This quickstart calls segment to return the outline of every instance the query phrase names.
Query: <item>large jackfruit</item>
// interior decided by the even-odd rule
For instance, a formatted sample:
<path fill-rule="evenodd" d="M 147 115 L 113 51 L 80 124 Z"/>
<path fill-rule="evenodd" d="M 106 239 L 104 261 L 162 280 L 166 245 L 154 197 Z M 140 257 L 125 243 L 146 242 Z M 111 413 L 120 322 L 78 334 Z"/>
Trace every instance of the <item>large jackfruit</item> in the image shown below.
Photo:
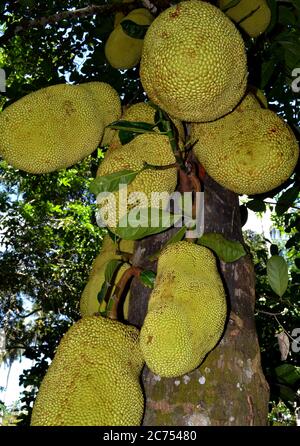
<path fill-rule="evenodd" d="M 145 37 L 140 69 L 141 80 L 144 88 L 150 99 L 172 116 L 184 121 L 199 122 L 209 121 L 219 118 L 232 110 L 239 101 L 245 92 L 247 75 L 246 57 L 244 43 L 234 24 L 217 8 L 208 3 L 196 0 L 182 2 L 167 9 L 156 18 L 149 28 Z"/>
<path fill-rule="evenodd" d="M 97 117 L 97 106 L 90 94 L 82 88 L 69 85 L 57 85 L 45 88 L 29 94 L 6 108 L 0 115 L 0 154 L 9 164 L 18 169 L 37 174 L 50 172 L 71 166 L 93 152 L 97 147 L 102 138 L 104 127 L 102 120 Z"/>
<path fill-rule="evenodd" d="M 194 151 L 198 159 L 212 178 L 223 186 L 237 193 L 250 195 L 267 192 L 281 185 L 292 173 L 296 165 L 299 154 L 299 148 L 295 137 L 289 126 L 278 116 L 272 111 L 263 109 L 247 108 L 243 110 L 239 106 L 234 112 L 212 123 L 195 124 L 191 125 L 191 140 L 195 143 Z"/>
<path fill-rule="evenodd" d="M 105 45 L 105 54 L 108 61 L 112 67 L 119 69 L 128 69 L 134 67 L 139 63 L 141 57 L 144 39 L 133 38 L 125 33 L 121 25 L 122 21 L 130 20 L 139 25 L 150 25 L 154 18 L 148 10 L 144 8 L 140 8 L 132 11 L 123 19 L 111 33 Z"/>
<path fill-rule="evenodd" d="M 120 119 L 122 110 L 120 98 L 118 94 L 115 89 L 108 84 L 103 82 L 90 82 L 79 85 L 86 89 L 92 94 L 93 98 L 97 104 L 99 113 L 98 118 L 103 121 L 104 127 Z M 114 135 L 114 131 L 109 128 L 105 128 L 104 134 L 101 143 L 101 145 L 105 146 L 110 144 L 112 139 Z"/>
<path fill-rule="evenodd" d="M 133 122 L 145 122 L 151 124 L 155 124 L 155 116 L 156 110 L 150 105 L 144 102 L 140 102 L 131 106 L 124 111 L 122 118 L 122 120 Z M 178 133 L 179 146 L 183 147 L 185 139 L 185 130 L 182 122 L 176 119 L 171 119 L 176 128 Z M 118 135 L 119 131 L 115 131 L 115 134 L 111 142 L 110 146 L 110 150 L 111 150 L 122 145 Z M 159 130 L 155 127 L 155 131 L 159 132 Z"/>
<path fill-rule="evenodd" d="M 138 342 L 139 331 L 134 327 L 100 317 L 94 316 L 83 318 L 72 326 L 62 339 L 52 362 L 40 387 L 33 409 L 31 422 L 32 426 L 81 426 L 140 425 L 143 413 L 143 395 L 140 385 L 139 378 L 143 365 L 143 361 Z"/>
<path fill-rule="evenodd" d="M 101 252 L 96 258 L 93 263 L 92 269 L 87 283 L 82 294 L 80 302 L 80 312 L 82 317 L 91 316 L 99 312 L 100 306 L 98 299 L 98 294 L 100 291 L 105 280 L 105 273 L 107 264 L 112 260 L 122 260 L 122 255 L 117 253 L 118 245 L 114 243 L 110 237 L 106 236 L 103 241 Z M 134 242 L 132 241 L 121 240 L 119 247 L 120 251 L 132 254 L 134 247 Z M 124 263 L 119 270 L 116 276 L 115 283 L 118 283 L 124 272 L 131 266 L 127 263 Z M 113 295 L 114 287 L 111 292 Z M 128 296 L 127 295 L 126 301 L 128 302 Z"/>
<path fill-rule="evenodd" d="M 232 19 L 235 23 L 239 24 L 250 37 L 257 37 L 265 31 L 269 25 L 271 20 L 271 11 L 266 1 L 267 0 L 240 0 L 236 5 L 226 9 L 228 5 L 233 1 L 231 0 L 219 0 L 219 5 L 222 10 L 225 10 L 226 15 Z"/>
<path fill-rule="evenodd" d="M 191 371 L 200 364 L 208 352 L 214 348 L 222 334 L 226 317 L 226 301 L 222 282 L 218 272 L 213 254 L 206 248 L 186 242 L 178 242 L 168 246 L 159 257 L 157 275 L 154 289 L 149 300 L 148 311 L 140 335 L 140 345 L 147 365 L 155 373 L 164 377 L 173 377 L 182 375 Z"/>
<path fill-rule="evenodd" d="M 168 195 L 175 191 L 177 180 L 177 171 L 176 166 L 162 170 L 146 169 L 137 174 L 136 178 L 127 187 L 127 198 L 125 195 L 125 201 L 120 199 L 120 192 L 114 192 L 97 204 L 99 209 L 98 216 L 101 221 L 105 220 L 110 228 L 113 232 L 120 218 L 126 215 L 132 209 L 146 208 L 150 207 L 155 208 L 161 208 L 166 206 L 168 202 Z M 138 171 L 144 167 L 145 162 L 151 165 L 158 166 L 166 166 L 174 164 L 176 160 L 167 136 L 154 133 L 152 134 L 143 134 L 138 136 L 129 143 L 114 150 L 108 152 L 98 169 L 97 176 L 104 176 L 124 170 Z M 143 192 L 143 196 L 137 195 Z"/>

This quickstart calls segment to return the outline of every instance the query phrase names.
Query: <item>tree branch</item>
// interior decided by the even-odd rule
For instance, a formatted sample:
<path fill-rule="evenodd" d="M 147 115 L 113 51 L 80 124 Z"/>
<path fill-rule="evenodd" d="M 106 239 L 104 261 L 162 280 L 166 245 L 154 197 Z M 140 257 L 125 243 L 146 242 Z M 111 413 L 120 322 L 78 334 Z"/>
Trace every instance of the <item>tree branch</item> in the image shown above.
<path fill-rule="evenodd" d="M 116 4 L 102 5 L 96 5 L 92 4 L 84 8 L 73 10 L 65 10 L 47 17 L 48 16 L 43 16 L 38 18 L 29 20 L 25 19 L 21 20 L 15 24 L 11 25 L 2 37 L 0 37 L 0 46 L 6 44 L 13 36 L 20 35 L 26 32 L 30 29 L 39 27 L 43 27 L 49 24 L 54 24 L 67 19 L 79 18 L 86 17 L 97 14 L 101 14 L 106 15 L 114 12 L 121 11 L 127 13 L 136 6 L 135 3 L 126 4 L 122 3 L 114 3 Z"/>

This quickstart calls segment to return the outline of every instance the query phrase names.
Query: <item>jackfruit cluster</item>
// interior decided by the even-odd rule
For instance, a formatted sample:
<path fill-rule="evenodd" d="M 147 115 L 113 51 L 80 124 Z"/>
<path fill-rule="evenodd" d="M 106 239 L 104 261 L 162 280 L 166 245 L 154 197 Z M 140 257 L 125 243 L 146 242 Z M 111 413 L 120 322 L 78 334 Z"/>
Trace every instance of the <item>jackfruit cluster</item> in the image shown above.
<path fill-rule="evenodd" d="M 135 327 L 97 316 L 83 318 L 72 326 L 60 342 L 54 358 L 41 384 L 33 409 L 31 421 L 32 426 L 120 426 L 140 425 L 142 419 L 144 407 L 144 401 L 139 379 L 144 362 L 139 345 L 139 332 Z"/>
<path fill-rule="evenodd" d="M 232 0 L 219 0 L 218 2 L 219 6 L 226 14 L 229 17 L 242 28 L 251 37 L 256 37 L 263 33 L 268 27 L 270 23 L 271 19 L 271 11 L 268 5 L 266 0 L 241 0 L 234 5 L 230 7 L 230 3 L 232 3 Z"/>
<path fill-rule="evenodd" d="M 71 166 L 90 154 L 96 149 L 102 138 L 104 129 L 103 121 L 97 116 L 97 106 L 90 94 L 84 88 L 68 85 L 57 85 L 45 88 L 27 95 L 6 108 L 0 115 L 0 154 L 9 164 L 18 169 L 37 174 L 55 171 Z"/>
<path fill-rule="evenodd" d="M 159 257 L 157 275 L 154 289 L 150 297 L 147 314 L 140 335 L 140 345 L 146 363 L 153 373 L 163 377 L 173 377 L 180 376 L 193 370 L 200 364 L 209 351 L 213 349 L 222 335 L 227 312 L 225 295 L 221 279 L 218 272 L 214 255 L 206 248 L 183 241 L 169 245 Z"/>
<path fill-rule="evenodd" d="M 263 193 L 271 190 L 281 185 L 292 173 L 297 163 L 299 155 L 299 147 L 294 134 L 286 122 L 269 109 L 261 109 L 259 103 L 255 104 L 249 94 L 233 112 L 222 118 L 210 123 L 194 123 L 191 127 L 191 140 L 194 144 L 194 151 L 198 159 L 211 177 L 224 187 L 237 193 L 250 195 Z"/>
<path fill-rule="evenodd" d="M 117 69 L 127 69 L 132 68 L 139 63 L 142 53 L 143 44 L 144 40 L 142 39 L 130 37 L 122 28 L 122 21 L 129 20 L 139 25 L 150 25 L 154 18 L 147 8 L 139 8 L 132 11 L 118 23 L 114 30 L 111 33 L 105 45 L 105 54 L 108 61 L 111 66 Z"/>
<path fill-rule="evenodd" d="M 127 187 L 127 197 L 121 199 L 120 194 L 123 194 L 122 190 L 112 193 L 107 197 L 98 202 L 98 217 L 101 222 L 105 222 L 112 232 L 114 232 L 119 220 L 132 210 L 136 211 L 141 208 L 166 208 L 169 199 L 168 194 L 170 194 L 175 190 L 177 182 L 177 170 L 175 166 L 161 170 L 150 169 L 142 170 L 136 177 Z M 139 135 L 129 143 L 125 145 L 108 152 L 98 169 L 97 176 L 106 176 L 115 172 L 126 170 L 139 171 L 144 167 L 145 163 L 156 166 L 169 166 L 176 162 L 169 140 L 167 136 L 154 133 Z"/>
<path fill-rule="evenodd" d="M 139 102 L 127 108 L 124 112 L 121 119 L 126 121 L 133 122 L 144 122 L 150 124 L 155 124 L 155 115 L 156 111 L 154 107 L 144 102 Z M 176 128 L 176 130 L 178 139 L 179 147 L 183 147 L 185 139 L 185 130 L 182 122 L 175 118 L 171 120 Z M 116 129 L 110 145 L 109 150 L 113 150 L 113 149 L 122 145 L 118 135 L 120 134 Z M 153 129 L 157 132 L 160 130 L 157 127 Z"/>
<path fill-rule="evenodd" d="M 220 9 L 206 2 L 195 0 L 181 2 L 163 11 L 150 26 L 145 37 L 140 69 L 140 74 L 143 87 L 151 100 L 172 116 L 184 121 L 193 122 L 200 122 L 211 121 L 220 117 L 231 111 L 242 97 L 246 89 L 247 73 L 246 56 L 244 42 L 236 27 Z"/>
<path fill-rule="evenodd" d="M 98 119 L 103 121 L 104 128 L 105 128 L 103 137 L 101 141 L 102 146 L 108 145 L 110 144 L 114 134 L 112 129 L 105 127 L 114 122 L 120 119 L 122 111 L 120 98 L 118 94 L 115 89 L 108 84 L 103 82 L 90 82 L 88 83 L 81 84 L 81 86 L 89 91 L 95 101 L 97 105 L 98 113 Z"/>
<path fill-rule="evenodd" d="M 93 263 L 91 272 L 87 283 L 82 294 L 80 302 L 80 312 L 82 317 L 91 316 L 100 311 L 101 307 L 98 299 L 98 295 L 105 281 L 105 273 L 107 264 L 112 260 L 122 260 L 122 255 L 117 252 L 118 251 L 133 254 L 134 242 L 123 240 L 122 239 L 118 246 L 109 236 L 105 236 L 100 254 L 96 258 Z M 120 280 L 123 274 L 130 266 L 129 264 L 125 262 L 118 271 L 114 280 L 115 285 Z M 111 295 L 113 295 L 115 287 L 111 285 Z M 124 301 L 128 303 L 129 296 L 127 295 Z M 125 318 L 126 320 L 128 311 L 126 311 Z"/>

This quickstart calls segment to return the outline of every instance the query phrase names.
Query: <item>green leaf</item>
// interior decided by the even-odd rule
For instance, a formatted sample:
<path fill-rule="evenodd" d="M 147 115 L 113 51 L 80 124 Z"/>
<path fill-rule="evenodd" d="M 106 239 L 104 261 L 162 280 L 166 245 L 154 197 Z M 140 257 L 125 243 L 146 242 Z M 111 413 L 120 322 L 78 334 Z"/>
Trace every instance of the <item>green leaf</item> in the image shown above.
<path fill-rule="evenodd" d="M 248 218 L 248 210 L 246 205 L 241 205 L 240 208 L 240 212 L 241 224 L 242 228 L 247 222 Z"/>
<path fill-rule="evenodd" d="M 220 9 L 224 12 L 225 12 L 239 4 L 241 0 L 231 0 L 230 2 L 226 4 L 226 7 L 225 4 L 223 8 Z"/>
<path fill-rule="evenodd" d="M 275 210 L 278 216 L 282 215 L 292 206 L 299 196 L 300 188 L 299 186 L 294 185 L 294 186 L 290 188 L 283 193 L 278 200 L 276 205 Z"/>
<path fill-rule="evenodd" d="M 149 27 L 149 25 L 140 25 L 130 20 L 122 20 L 120 24 L 121 25 L 124 32 L 129 36 L 136 39 L 144 39 L 144 38 Z"/>
<path fill-rule="evenodd" d="M 171 244 L 178 242 L 182 240 L 187 230 L 187 226 L 183 226 L 166 242 L 160 250 L 155 252 L 155 253 L 148 257 L 150 261 L 152 261 L 158 258 L 160 253 L 161 253 L 164 248 Z"/>
<path fill-rule="evenodd" d="M 279 382 L 283 384 L 292 385 L 292 386 L 296 384 L 296 383 L 300 381 L 300 367 L 295 366 L 291 364 L 283 364 L 275 368 L 275 372 Z"/>
<path fill-rule="evenodd" d="M 263 62 L 261 66 L 261 73 L 260 88 L 263 89 L 267 86 L 274 72 L 277 67 L 276 60 L 273 58 Z"/>
<path fill-rule="evenodd" d="M 246 255 L 246 251 L 240 242 L 225 239 L 223 235 L 218 233 L 205 233 L 202 237 L 198 239 L 198 244 L 205 246 L 213 250 L 220 259 L 225 262 L 232 262 L 236 261 L 242 257 Z"/>
<path fill-rule="evenodd" d="M 100 305 L 102 302 L 106 297 L 108 291 L 111 287 L 113 285 L 112 281 L 115 274 L 118 269 L 119 269 L 123 262 L 115 259 L 113 259 L 106 264 L 105 275 L 105 280 L 97 296 L 97 298 Z"/>
<path fill-rule="evenodd" d="M 156 276 L 156 275 L 153 271 L 147 270 L 145 271 L 144 271 L 140 274 L 139 278 L 142 284 L 147 287 L 153 289 L 154 287 Z"/>
<path fill-rule="evenodd" d="M 152 129 L 156 126 L 155 125 L 144 122 L 137 122 L 122 120 L 118 121 L 115 121 L 106 127 L 111 128 L 117 130 L 121 130 L 128 131 L 130 132 L 143 134 L 144 133 L 154 133 L 156 132 Z"/>
<path fill-rule="evenodd" d="M 300 269 L 300 258 L 296 258 L 294 262 L 295 262 L 295 266 L 299 269 Z"/>
<path fill-rule="evenodd" d="M 254 199 L 246 203 L 247 207 L 248 208 L 253 211 L 256 212 L 265 212 L 266 210 L 266 205 L 262 200 L 256 199 Z"/>
<path fill-rule="evenodd" d="M 122 145 L 125 145 L 131 142 L 138 134 L 137 133 L 121 130 L 119 132 L 119 138 Z"/>
<path fill-rule="evenodd" d="M 183 215 L 175 215 L 161 209 L 155 208 L 135 208 L 128 214 L 124 216 L 120 219 L 118 227 L 114 228 L 114 232 L 123 239 L 128 240 L 138 240 L 145 237 L 163 232 L 176 223 Z M 130 225 L 127 218 L 133 219 L 136 226 Z"/>
<path fill-rule="evenodd" d="M 298 244 L 300 244 L 300 233 L 297 233 L 294 235 L 286 242 L 285 247 L 286 249 L 290 249 L 292 247 L 297 247 Z"/>
<path fill-rule="evenodd" d="M 89 189 L 92 194 L 97 195 L 103 192 L 113 192 L 118 190 L 120 184 L 130 184 L 143 169 L 137 171 L 125 170 L 113 173 L 106 176 L 98 176 L 91 184 Z"/>
<path fill-rule="evenodd" d="M 279 296 L 282 297 L 285 292 L 287 288 L 289 279 L 288 274 L 288 266 L 284 258 L 280 256 L 276 255 L 270 258 L 267 263 L 267 272 L 269 283 L 274 292 Z"/>

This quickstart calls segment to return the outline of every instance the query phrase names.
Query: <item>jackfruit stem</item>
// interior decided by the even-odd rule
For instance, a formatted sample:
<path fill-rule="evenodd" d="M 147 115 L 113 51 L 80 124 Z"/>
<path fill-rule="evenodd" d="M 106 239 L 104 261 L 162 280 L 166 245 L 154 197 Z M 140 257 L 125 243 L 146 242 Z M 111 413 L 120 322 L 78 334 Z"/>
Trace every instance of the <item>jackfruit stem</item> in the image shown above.
<path fill-rule="evenodd" d="M 107 317 L 114 320 L 118 320 L 118 309 L 121 298 L 128 283 L 133 277 L 139 277 L 143 270 L 138 267 L 132 266 L 126 270 L 117 284 L 116 283 L 115 291 L 109 302 L 108 306 Z"/>

